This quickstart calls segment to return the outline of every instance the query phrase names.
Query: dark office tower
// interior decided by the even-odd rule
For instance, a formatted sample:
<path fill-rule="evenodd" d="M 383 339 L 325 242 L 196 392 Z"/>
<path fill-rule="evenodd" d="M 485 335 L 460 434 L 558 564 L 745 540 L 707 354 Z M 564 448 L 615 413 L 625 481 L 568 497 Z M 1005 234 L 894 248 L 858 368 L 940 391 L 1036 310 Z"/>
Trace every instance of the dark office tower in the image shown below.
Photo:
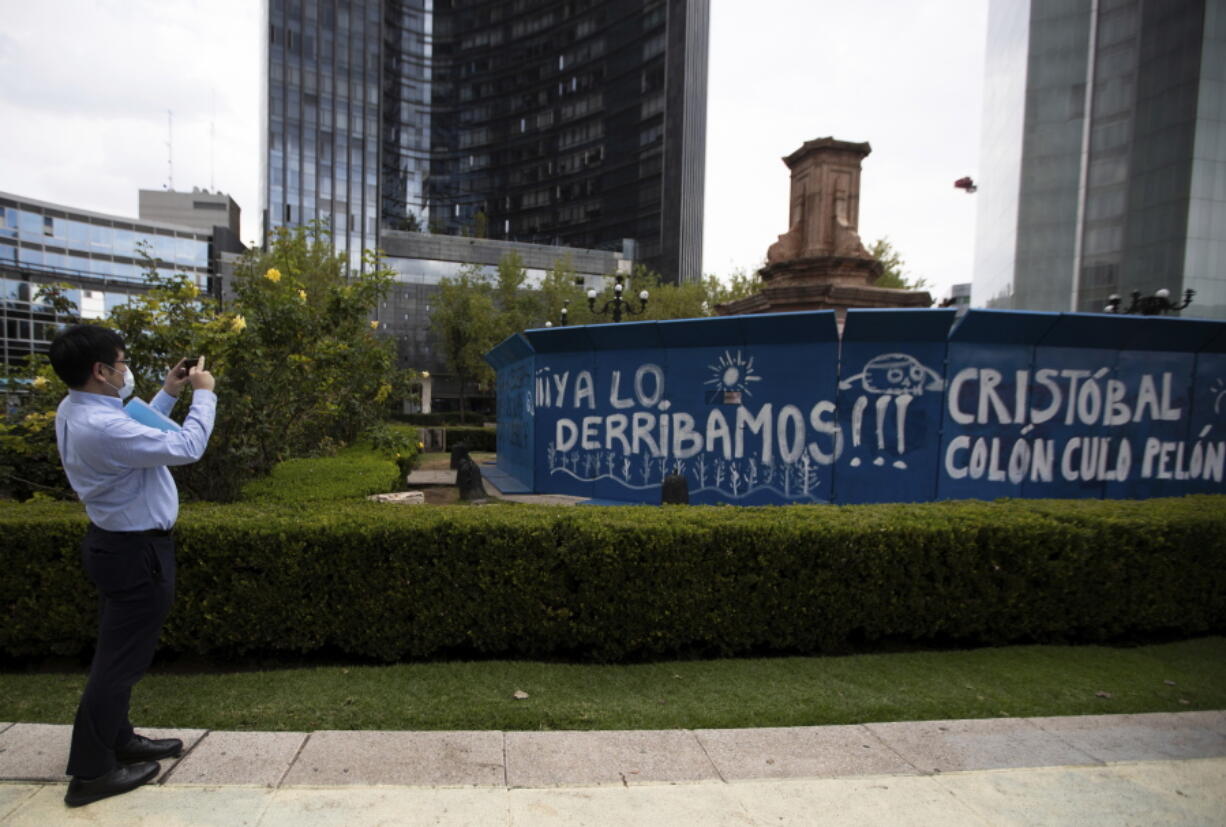
<path fill-rule="evenodd" d="M 708 0 L 503 0 L 496 2 L 457 0 L 437 3 L 434 12 L 431 167 L 427 191 L 430 223 L 456 232 L 479 223 L 493 237 L 592 248 L 621 248 L 624 238 L 637 242 L 633 257 L 672 278 L 700 277 L 702 182 L 705 140 L 706 44 Z"/>
<path fill-rule="evenodd" d="M 700 279 L 709 0 L 269 0 L 269 32 L 266 227 L 328 217 L 337 231 L 337 244 L 353 251 L 378 245 L 380 231 L 405 229 L 596 249 L 616 249 L 673 279 Z"/>
<path fill-rule="evenodd" d="M 431 109 L 432 81 L 435 75 L 433 64 L 433 1 L 429 0 L 384 0 L 383 7 L 382 105 L 380 111 L 380 133 L 382 157 L 380 176 L 380 229 L 429 231 L 425 187 L 431 171 Z"/>
<path fill-rule="evenodd" d="M 261 197 L 265 234 L 276 227 L 298 225 L 317 219 L 329 222 L 337 249 L 348 253 L 354 266 L 359 262 L 361 249 L 375 247 L 379 217 L 378 177 L 379 171 L 382 8 L 377 0 L 268 0 L 265 120 Z"/>
<path fill-rule="evenodd" d="M 989 15 L 982 156 L 978 178 L 980 203 L 974 291 L 975 304 L 1019 309 L 1101 311 L 1112 294 L 1152 293 L 1165 287 L 1176 298 L 1188 287 L 1196 291 L 1195 303 L 1182 314 L 1226 319 L 1226 0 L 993 0 Z"/>

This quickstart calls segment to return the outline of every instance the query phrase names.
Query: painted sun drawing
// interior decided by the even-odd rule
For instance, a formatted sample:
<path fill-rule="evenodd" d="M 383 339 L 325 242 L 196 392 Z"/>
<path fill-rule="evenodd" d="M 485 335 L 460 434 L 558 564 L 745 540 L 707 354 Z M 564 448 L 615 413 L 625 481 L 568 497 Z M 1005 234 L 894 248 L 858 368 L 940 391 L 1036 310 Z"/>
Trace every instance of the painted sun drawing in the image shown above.
<path fill-rule="evenodd" d="M 725 351 L 720 357 L 717 364 L 707 366 L 712 372 L 712 377 L 703 384 L 714 386 L 716 390 L 742 392 L 749 396 L 753 396 L 748 387 L 748 383 L 761 381 L 761 377 L 755 374 L 752 356 L 746 361 L 739 350 L 734 358 L 729 351 Z"/>

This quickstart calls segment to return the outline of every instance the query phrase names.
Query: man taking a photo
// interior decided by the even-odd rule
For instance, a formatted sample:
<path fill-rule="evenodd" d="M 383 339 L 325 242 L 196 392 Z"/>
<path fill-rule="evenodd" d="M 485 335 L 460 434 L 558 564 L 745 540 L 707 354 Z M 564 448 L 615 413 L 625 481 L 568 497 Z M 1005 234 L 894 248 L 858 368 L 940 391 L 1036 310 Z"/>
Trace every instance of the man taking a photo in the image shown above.
<path fill-rule="evenodd" d="M 84 569 L 102 597 L 98 638 L 90 673 L 75 719 L 67 771 L 72 777 L 64 800 L 68 806 L 78 806 L 129 791 L 155 778 L 160 769 L 157 759 L 180 755 L 183 743 L 177 739 L 152 740 L 136 734 L 128 718 L 130 691 L 150 666 L 162 625 L 173 602 L 175 575 L 174 525 L 179 507 L 177 490 L 168 466 L 192 463 L 202 457 L 213 427 L 216 403 L 214 380 L 201 357 L 193 364 L 183 359 L 167 373 L 162 389 L 148 406 L 164 416 L 170 413 L 182 388 L 190 382 L 194 390 L 190 412 L 180 428 L 167 419 L 165 430 L 142 424 L 127 414 L 122 401 L 132 394 L 134 380 L 122 338 L 114 330 L 92 325 L 76 325 L 63 330 L 50 345 L 51 366 L 71 390 L 57 409 L 56 432 L 59 454 L 70 484 L 83 503 L 91 521 L 81 546 Z"/>

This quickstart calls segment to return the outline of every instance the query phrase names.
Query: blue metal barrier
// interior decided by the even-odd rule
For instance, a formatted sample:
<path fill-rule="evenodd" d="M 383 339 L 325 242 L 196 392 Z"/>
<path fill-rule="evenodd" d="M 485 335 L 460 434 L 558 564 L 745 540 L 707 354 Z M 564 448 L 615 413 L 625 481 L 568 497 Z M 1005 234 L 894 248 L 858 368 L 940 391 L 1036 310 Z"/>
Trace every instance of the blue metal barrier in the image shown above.
<path fill-rule="evenodd" d="M 616 501 L 658 503 L 662 478 L 676 472 L 687 478 L 691 502 L 735 504 L 909 502 L 962 498 L 1037 497 L 1137 498 L 1222 491 L 1226 444 L 1226 322 L 1159 318 L 972 310 L 955 323 L 952 310 L 850 310 L 840 342 L 832 311 L 536 329 L 511 337 L 486 354 L 498 374 L 499 469 L 531 490 Z"/>

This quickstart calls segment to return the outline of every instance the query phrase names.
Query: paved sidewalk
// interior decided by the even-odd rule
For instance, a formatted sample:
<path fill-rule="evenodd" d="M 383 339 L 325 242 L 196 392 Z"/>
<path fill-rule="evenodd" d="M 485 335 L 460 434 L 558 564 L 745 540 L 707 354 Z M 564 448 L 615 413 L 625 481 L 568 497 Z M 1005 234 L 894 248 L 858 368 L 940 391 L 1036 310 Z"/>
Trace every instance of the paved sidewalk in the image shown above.
<path fill-rule="evenodd" d="M 73 811 L 63 805 L 69 726 L 0 723 L 0 823 L 7 825 L 90 824 L 148 824 L 289 825 L 436 824 L 517 825 L 1016 824 L 1226 824 L 1226 711 L 1138 715 L 922 722 L 772 729 L 597 732 L 354 732 L 274 733 L 142 730 L 155 737 L 183 737 L 187 748 L 182 759 L 165 762 L 156 784 Z"/>

